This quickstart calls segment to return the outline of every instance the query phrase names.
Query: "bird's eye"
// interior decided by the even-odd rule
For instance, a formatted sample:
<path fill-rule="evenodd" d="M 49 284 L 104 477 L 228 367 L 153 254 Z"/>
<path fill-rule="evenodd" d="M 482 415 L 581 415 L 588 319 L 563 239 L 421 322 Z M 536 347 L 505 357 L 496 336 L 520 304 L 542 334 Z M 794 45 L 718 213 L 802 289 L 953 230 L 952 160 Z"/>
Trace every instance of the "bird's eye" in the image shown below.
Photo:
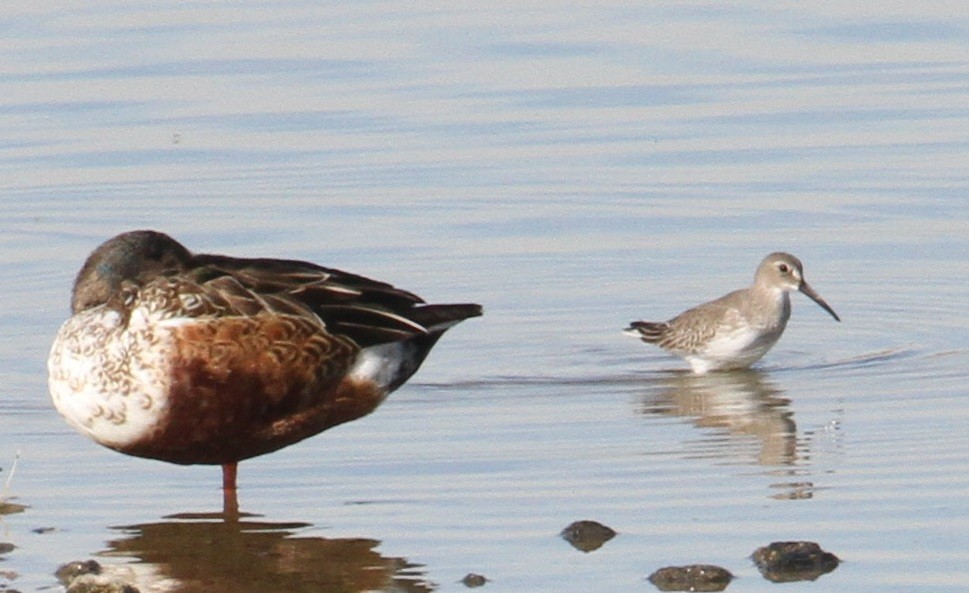
<path fill-rule="evenodd" d="M 791 271 L 788 265 L 784 263 L 781 263 L 778 267 L 779 271 L 783 273 L 787 273 Z"/>

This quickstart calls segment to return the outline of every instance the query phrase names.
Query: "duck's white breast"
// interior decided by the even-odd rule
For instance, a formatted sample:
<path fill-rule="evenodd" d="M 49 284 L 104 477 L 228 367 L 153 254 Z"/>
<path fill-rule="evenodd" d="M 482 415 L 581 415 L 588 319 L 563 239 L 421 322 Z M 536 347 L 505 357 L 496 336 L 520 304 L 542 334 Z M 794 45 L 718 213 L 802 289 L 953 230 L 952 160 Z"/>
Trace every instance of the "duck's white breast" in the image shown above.
<path fill-rule="evenodd" d="M 57 334 L 48 359 L 49 388 L 55 408 L 77 429 L 99 443 L 114 448 L 123 448 L 149 434 L 159 423 L 168 409 L 169 372 L 172 356 L 172 342 L 170 333 L 141 308 L 133 309 L 127 324 L 118 312 L 102 306 L 80 312 L 66 321 Z"/>

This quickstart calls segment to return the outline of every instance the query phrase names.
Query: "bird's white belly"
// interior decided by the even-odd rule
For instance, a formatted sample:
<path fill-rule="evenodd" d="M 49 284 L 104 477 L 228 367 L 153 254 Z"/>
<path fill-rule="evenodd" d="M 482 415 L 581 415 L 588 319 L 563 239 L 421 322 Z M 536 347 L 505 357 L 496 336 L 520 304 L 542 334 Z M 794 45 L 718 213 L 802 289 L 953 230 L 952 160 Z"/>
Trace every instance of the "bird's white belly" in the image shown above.
<path fill-rule="evenodd" d="M 167 370 L 170 366 L 172 342 L 170 333 L 164 330 L 155 330 L 142 310 L 135 308 L 125 328 L 119 313 L 102 306 L 73 315 L 60 329 L 52 347 L 48 361 L 49 388 L 55 408 L 78 430 L 103 445 L 119 449 L 139 440 L 157 426 L 168 409 L 167 399 L 170 382 Z"/>
<path fill-rule="evenodd" d="M 748 327 L 744 327 L 734 331 L 720 333 L 708 342 L 702 350 L 686 358 L 695 372 L 700 374 L 713 370 L 721 370 L 746 368 L 764 356 L 778 340 L 781 332 L 768 332 Z"/>

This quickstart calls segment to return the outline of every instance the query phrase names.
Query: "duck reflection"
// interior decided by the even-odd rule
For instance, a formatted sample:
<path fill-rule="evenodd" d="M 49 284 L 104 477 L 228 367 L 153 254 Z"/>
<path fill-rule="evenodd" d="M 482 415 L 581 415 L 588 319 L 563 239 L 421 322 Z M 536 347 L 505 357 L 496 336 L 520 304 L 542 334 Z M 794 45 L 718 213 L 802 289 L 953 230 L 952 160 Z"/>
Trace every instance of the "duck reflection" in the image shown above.
<path fill-rule="evenodd" d="M 692 418 L 694 425 L 700 428 L 725 430 L 731 439 L 716 438 L 704 439 L 703 448 L 708 449 L 714 444 L 713 450 L 703 451 L 707 456 L 728 457 L 736 453 L 735 444 L 739 437 L 755 437 L 760 444 L 755 463 L 766 466 L 791 466 L 797 461 L 796 425 L 792 413 L 788 408 L 789 400 L 779 396 L 782 392 L 757 371 L 749 370 L 724 373 L 713 373 L 702 375 L 676 373 L 663 380 L 658 391 L 652 391 L 643 398 L 642 411 L 647 414 L 668 415 Z"/>
<path fill-rule="evenodd" d="M 138 559 L 149 569 L 137 572 L 152 574 L 152 583 L 138 583 L 140 590 L 161 590 L 182 593 L 254 592 L 265 593 L 276 591 L 292 593 L 328 591 L 334 593 L 372 591 L 412 593 L 433 591 L 434 587 L 425 580 L 420 566 L 399 558 L 382 556 L 376 549 L 380 541 L 363 538 L 346 538 L 300 537 L 297 532 L 311 526 L 306 523 L 263 522 L 245 515 L 229 521 L 221 514 L 185 514 L 167 517 L 165 521 L 114 528 L 125 535 L 109 543 L 111 550 L 104 555 L 121 555 Z"/>

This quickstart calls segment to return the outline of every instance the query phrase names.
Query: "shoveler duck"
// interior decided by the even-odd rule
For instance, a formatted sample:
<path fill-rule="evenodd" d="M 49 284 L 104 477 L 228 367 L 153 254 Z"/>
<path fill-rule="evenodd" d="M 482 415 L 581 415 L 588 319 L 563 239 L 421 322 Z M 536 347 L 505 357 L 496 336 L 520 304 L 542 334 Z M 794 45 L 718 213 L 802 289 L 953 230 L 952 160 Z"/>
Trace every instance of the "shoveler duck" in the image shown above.
<path fill-rule="evenodd" d="M 49 387 L 55 408 L 78 430 L 100 444 L 126 454 L 180 464 L 210 464 L 223 466 L 223 489 L 235 491 L 237 462 L 291 445 L 337 425 L 366 416 L 416 372 L 440 336 L 457 322 L 483 314 L 479 304 L 425 304 L 420 297 L 383 282 L 302 261 L 195 254 L 166 234 L 149 230 L 122 233 L 94 249 L 79 272 L 72 291 L 71 316 L 58 331 L 48 359 Z"/>

